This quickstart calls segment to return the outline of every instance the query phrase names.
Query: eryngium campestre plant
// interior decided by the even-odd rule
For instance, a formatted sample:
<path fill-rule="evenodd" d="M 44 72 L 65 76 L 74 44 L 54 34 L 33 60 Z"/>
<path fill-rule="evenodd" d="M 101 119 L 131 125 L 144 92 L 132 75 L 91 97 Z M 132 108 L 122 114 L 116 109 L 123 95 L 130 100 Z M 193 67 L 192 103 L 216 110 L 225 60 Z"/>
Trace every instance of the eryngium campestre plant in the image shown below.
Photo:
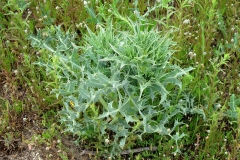
<path fill-rule="evenodd" d="M 74 37 L 70 33 L 64 34 L 58 26 L 48 37 L 43 38 L 40 33 L 35 37 L 31 36 L 32 45 L 50 51 L 48 62 L 38 61 L 39 65 L 46 67 L 48 73 L 56 76 L 59 87 L 52 91 L 58 96 L 60 95 L 63 100 L 64 107 L 60 113 L 61 117 L 61 121 L 65 126 L 67 131 L 79 136 L 79 139 L 92 139 L 100 141 L 103 144 L 111 151 L 111 155 L 124 148 L 127 140 L 132 135 L 138 135 L 141 140 L 143 134 L 148 133 L 157 133 L 170 136 L 176 143 L 186 134 L 175 131 L 176 127 L 183 123 L 177 119 L 173 119 L 175 115 L 192 112 L 188 105 L 177 105 L 171 104 L 171 90 L 167 90 L 174 87 L 181 88 L 182 84 L 179 78 L 188 73 L 192 68 L 183 69 L 178 66 L 169 63 L 169 59 L 173 53 L 172 46 L 176 44 L 166 35 L 164 35 L 155 29 L 151 29 L 138 23 L 134 23 L 129 20 L 130 29 L 121 31 L 114 27 L 110 23 L 106 26 L 99 26 L 99 30 L 95 33 L 88 29 L 88 33 L 85 37 L 85 46 L 77 46 L 74 41 Z M 80 48 L 83 54 L 78 54 Z M 179 152 L 178 144 L 176 152 Z M 170 121 L 175 123 L 169 125 Z"/>

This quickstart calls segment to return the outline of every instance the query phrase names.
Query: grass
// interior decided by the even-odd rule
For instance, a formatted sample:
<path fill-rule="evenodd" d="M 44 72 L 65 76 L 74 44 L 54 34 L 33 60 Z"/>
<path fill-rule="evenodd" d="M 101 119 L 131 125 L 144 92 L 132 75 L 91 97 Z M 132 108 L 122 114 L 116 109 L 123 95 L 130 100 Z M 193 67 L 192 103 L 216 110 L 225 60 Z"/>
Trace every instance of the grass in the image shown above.
<path fill-rule="evenodd" d="M 20 147 L 17 143 L 19 139 L 26 144 L 38 147 L 43 146 L 46 150 L 45 159 L 54 159 L 58 158 L 71 159 L 71 151 L 67 149 L 66 139 L 77 140 L 77 137 L 67 133 L 63 133 L 66 127 L 59 122 L 60 117 L 59 112 L 64 104 L 60 96 L 58 100 L 55 95 L 49 92 L 61 86 L 57 74 L 48 74 L 44 67 L 40 67 L 34 64 L 40 59 L 45 62 L 49 61 L 49 51 L 32 47 L 29 35 L 36 36 L 39 30 L 43 38 L 56 33 L 55 26 L 61 25 L 61 30 L 66 33 L 72 34 L 76 33 L 75 42 L 80 46 L 85 44 L 87 31 L 86 24 L 93 33 L 97 33 L 100 25 L 109 25 L 110 20 L 114 28 L 121 30 L 129 30 L 127 23 L 129 18 L 134 22 L 140 19 L 143 24 L 150 24 L 151 28 L 156 28 L 163 34 L 167 34 L 177 44 L 173 48 L 175 52 L 170 62 L 172 64 L 176 64 L 184 68 L 191 66 L 195 68 L 189 75 L 181 79 L 183 89 L 178 91 L 175 100 L 188 99 L 188 105 L 194 108 L 202 109 L 204 114 L 197 114 L 197 110 L 186 116 L 178 115 L 174 118 L 186 123 L 177 128 L 180 133 L 188 134 L 177 142 L 182 153 L 172 154 L 177 148 L 174 141 L 155 133 L 143 135 L 143 142 L 135 135 L 131 135 L 127 141 L 124 149 L 131 149 L 157 146 L 157 151 L 146 151 L 119 156 L 115 158 L 122 159 L 126 158 L 135 159 L 183 159 L 240 159 L 239 149 L 240 145 L 240 108 L 240 80 L 240 58 L 239 37 L 240 25 L 239 12 L 240 2 L 232 0 L 194 0 L 164 0 L 159 2 L 139 0 L 133 2 L 123 1 L 90 1 L 64 0 L 56 2 L 46 1 L 33 2 L 24 0 L 8 0 L 1 1 L 0 18 L 0 128 L 0 147 L 4 154 L 16 153 Z M 80 148 L 97 151 L 99 150 L 99 154 L 92 155 L 92 159 L 97 159 L 104 155 L 100 151 L 108 148 L 98 140 L 84 138 L 78 143 Z M 168 89 L 174 90 L 173 86 L 168 86 Z M 31 133 L 23 134 L 27 129 Z M 33 127 L 39 125 L 38 131 Z M 83 51 L 76 52 L 81 55 Z M 54 60 L 58 65 L 58 59 Z"/>

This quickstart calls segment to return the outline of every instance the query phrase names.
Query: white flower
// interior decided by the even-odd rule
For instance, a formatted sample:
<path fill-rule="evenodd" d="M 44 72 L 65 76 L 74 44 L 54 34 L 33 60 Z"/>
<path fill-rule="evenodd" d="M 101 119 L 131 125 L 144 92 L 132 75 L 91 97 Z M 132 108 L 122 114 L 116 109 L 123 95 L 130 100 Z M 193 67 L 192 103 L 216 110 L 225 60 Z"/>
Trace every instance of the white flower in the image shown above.
<path fill-rule="evenodd" d="M 190 22 L 190 20 L 189 19 L 185 19 L 183 22 L 183 24 L 189 24 Z"/>
<path fill-rule="evenodd" d="M 100 25 L 98 24 L 96 24 L 96 29 L 99 29 L 100 27 Z"/>
<path fill-rule="evenodd" d="M 108 144 L 109 144 L 110 140 L 109 142 L 109 139 L 105 139 L 105 143 Z"/>
<path fill-rule="evenodd" d="M 135 9 L 133 13 L 136 15 L 140 13 L 136 10 Z"/>
<path fill-rule="evenodd" d="M 17 75 L 18 74 L 18 70 L 14 70 L 14 74 Z"/>
<path fill-rule="evenodd" d="M 183 34 L 186 36 L 190 33 L 188 31 Z"/>
<path fill-rule="evenodd" d="M 240 87 L 237 87 L 237 91 L 240 92 Z"/>
<path fill-rule="evenodd" d="M 188 54 L 190 58 L 191 59 L 197 55 L 195 53 L 190 51 Z"/>
<path fill-rule="evenodd" d="M 76 24 L 77 29 L 78 28 L 83 27 L 83 23 L 78 23 L 80 24 Z"/>
<path fill-rule="evenodd" d="M 121 47 L 125 44 L 124 43 L 122 40 L 119 44 L 120 48 Z"/>

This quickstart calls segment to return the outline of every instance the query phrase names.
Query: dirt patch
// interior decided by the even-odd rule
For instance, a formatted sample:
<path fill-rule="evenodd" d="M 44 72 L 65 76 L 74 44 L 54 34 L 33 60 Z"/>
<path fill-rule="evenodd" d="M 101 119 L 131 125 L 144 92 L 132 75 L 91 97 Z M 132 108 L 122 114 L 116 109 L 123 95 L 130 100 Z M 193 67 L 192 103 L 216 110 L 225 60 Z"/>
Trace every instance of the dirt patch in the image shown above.
<path fill-rule="evenodd" d="M 14 154 L 10 155 L 6 155 L 0 156 L 1 159 L 6 160 L 43 160 L 43 158 L 41 158 L 41 156 L 40 152 L 36 150 L 28 151 L 24 150 L 26 151 L 21 152 L 17 152 Z"/>
<path fill-rule="evenodd" d="M 38 145 L 31 142 L 28 143 L 22 142 L 27 140 L 22 139 L 18 139 L 18 140 L 14 139 L 10 142 L 6 142 L 6 139 L 2 138 L 1 137 L 0 144 L 0 160 L 43 160 L 47 159 L 54 160 L 58 160 L 63 159 L 62 156 L 68 157 L 68 159 L 75 160 L 87 160 L 92 159 L 87 155 L 82 155 L 78 154 L 83 152 L 81 148 L 76 146 L 69 138 L 69 137 L 63 135 L 61 140 L 64 147 L 65 148 L 61 150 L 55 146 L 54 145 L 50 146 L 46 144 L 42 144 Z M 29 139 L 31 139 L 30 135 L 34 135 L 32 134 L 36 132 L 32 129 L 29 129 L 28 132 L 23 133 L 21 136 L 24 137 L 25 135 L 25 137 L 29 136 Z"/>
<path fill-rule="evenodd" d="M 59 131 L 58 135 L 61 141 L 63 147 L 60 150 L 55 144 L 57 140 L 54 139 L 50 146 L 46 138 L 46 142 L 36 143 L 32 141 L 32 137 L 38 135 L 42 135 L 46 129 L 42 124 L 43 119 L 39 113 L 39 112 L 33 110 L 32 111 L 30 107 L 25 109 L 19 113 L 16 113 L 12 106 L 14 101 L 17 100 L 22 101 L 27 98 L 26 90 L 20 87 L 13 86 L 14 77 L 6 78 L 7 77 L 4 72 L 0 71 L 0 160 L 41 160 L 50 159 L 54 160 L 63 159 L 63 156 L 67 157 L 72 160 L 86 160 L 90 159 L 88 155 L 84 155 L 80 156 L 81 148 L 76 146 L 71 138 L 65 135 L 61 135 L 61 132 Z"/>

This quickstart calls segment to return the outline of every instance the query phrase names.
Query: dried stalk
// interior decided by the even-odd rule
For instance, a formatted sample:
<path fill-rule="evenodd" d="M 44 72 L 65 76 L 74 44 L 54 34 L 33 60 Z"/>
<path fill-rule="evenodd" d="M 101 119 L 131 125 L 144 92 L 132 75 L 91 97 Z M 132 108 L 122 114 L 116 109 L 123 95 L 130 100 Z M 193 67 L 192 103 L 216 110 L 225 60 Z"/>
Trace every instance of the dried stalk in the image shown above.
<path fill-rule="evenodd" d="M 137 153 L 145 151 L 156 151 L 157 149 L 157 147 L 155 146 L 153 147 L 147 147 L 139 148 L 131 150 L 125 150 L 120 153 L 120 155 L 126 155 L 132 153 Z M 97 151 L 90 151 L 84 150 L 80 152 L 81 157 L 83 155 L 88 155 L 93 156 L 97 154 Z"/>

